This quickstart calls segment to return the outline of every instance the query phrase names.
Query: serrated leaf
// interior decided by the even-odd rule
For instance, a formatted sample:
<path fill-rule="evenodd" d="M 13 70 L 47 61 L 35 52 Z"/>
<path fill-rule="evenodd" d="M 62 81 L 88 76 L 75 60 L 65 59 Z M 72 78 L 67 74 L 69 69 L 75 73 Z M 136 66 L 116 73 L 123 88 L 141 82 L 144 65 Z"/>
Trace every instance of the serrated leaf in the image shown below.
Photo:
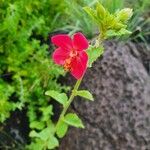
<path fill-rule="evenodd" d="M 59 138 L 65 137 L 64 136 L 66 133 L 68 129 L 68 124 L 66 123 L 62 120 L 59 124 L 56 130 L 56 133 Z"/>
<path fill-rule="evenodd" d="M 45 127 L 45 123 L 40 121 L 34 121 L 30 123 L 30 128 L 33 128 L 41 130 L 42 129 Z"/>
<path fill-rule="evenodd" d="M 45 94 L 51 97 L 64 106 L 66 105 L 68 98 L 66 94 L 64 93 L 60 93 L 56 91 L 52 90 L 48 91 L 46 91 Z"/>
<path fill-rule="evenodd" d="M 53 149 L 59 146 L 59 143 L 57 138 L 53 136 L 50 136 L 48 140 L 47 145 L 48 149 Z"/>
<path fill-rule="evenodd" d="M 85 90 L 79 90 L 81 91 L 77 91 L 76 94 L 77 95 L 85 98 L 89 100 L 93 101 L 94 99 L 92 95 L 89 91 Z"/>
<path fill-rule="evenodd" d="M 102 47 L 96 47 L 98 48 L 94 47 L 91 46 L 87 51 L 89 59 L 88 62 L 88 67 L 92 67 L 93 62 L 97 60 L 98 58 L 99 57 L 103 54 L 104 50 L 105 49 L 101 46 Z"/>
<path fill-rule="evenodd" d="M 76 114 L 72 113 L 68 113 L 64 118 L 64 122 L 65 122 L 69 125 L 79 128 L 84 128 L 84 126 L 82 122 L 78 116 Z"/>
<path fill-rule="evenodd" d="M 131 32 L 123 28 L 124 29 L 118 30 L 120 31 L 108 30 L 106 34 L 107 34 L 108 37 L 120 36 L 128 34 L 131 34 Z"/>

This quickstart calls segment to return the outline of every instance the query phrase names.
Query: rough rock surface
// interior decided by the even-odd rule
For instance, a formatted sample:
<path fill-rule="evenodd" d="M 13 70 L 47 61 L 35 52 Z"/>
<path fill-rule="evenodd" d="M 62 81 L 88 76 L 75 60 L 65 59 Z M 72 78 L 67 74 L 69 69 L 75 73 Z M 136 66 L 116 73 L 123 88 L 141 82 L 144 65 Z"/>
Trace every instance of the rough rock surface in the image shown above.
<path fill-rule="evenodd" d="M 77 112 L 82 119 L 86 127 L 85 129 L 70 128 L 69 132 L 61 142 L 60 150 L 150 150 L 150 77 L 148 74 L 148 72 L 144 66 L 141 56 L 134 44 L 118 44 L 114 42 L 108 42 L 106 45 L 106 50 L 102 58 L 95 63 L 93 68 L 87 71 L 80 89 L 89 89 L 93 94 L 95 98 L 94 102 L 85 101 L 78 98 L 73 104 L 72 109 Z"/>

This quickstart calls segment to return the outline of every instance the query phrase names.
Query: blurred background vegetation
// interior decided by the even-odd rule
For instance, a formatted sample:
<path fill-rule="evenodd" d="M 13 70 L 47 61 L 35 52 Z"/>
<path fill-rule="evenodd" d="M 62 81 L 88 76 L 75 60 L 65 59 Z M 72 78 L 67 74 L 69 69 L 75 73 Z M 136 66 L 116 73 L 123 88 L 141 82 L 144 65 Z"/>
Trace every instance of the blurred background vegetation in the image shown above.
<path fill-rule="evenodd" d="M 42 0 L 44 1 L 36 0 L 0 0 L 0 121 L 2 126 L 6 123 L 6 119 L 10 117 L 12 112 L 16 110 L 23 111 L 24 109 L 28 119 L 30 131 L 31 130 L 35 129 L 39 131 L 43 130 L 47 126 L 52 124 L 51 118 L 53 114 L 53 105 L 50 100 L 44 94 L 46 90 L 53 89 L 60 91 L 67 91 L 69 87 L 61 86 L 58 80 L 60 77 L 65 75 L 64 71 L 53 63 L 50 56 L 53 49 L 49 46 L 50 42 L 49 37 L 55 33 L 67 33 L 71 35 L 76 32 L 79 31 L 83 32 L 89 39 L 93 38 L 97 33 L 97 30 L 91 19 L 82 8 L 84 6 L 93 6 L 98 0 Z M 133 33 L 129 36 L 119 40 L 132 40 L 135 42 L 144 42 L 147 46 L 150 39 L 150 10 L 149 12 L 150 4 L 150 0 L 100 0 L 106 8 L 112 12 L 125 7 L 133 8 L 134 14 L 127 28 Z M 32 138 L 28 141 L 32 142 L 29 147 L 32 149 L 36 149 L 37 142 Z"/>

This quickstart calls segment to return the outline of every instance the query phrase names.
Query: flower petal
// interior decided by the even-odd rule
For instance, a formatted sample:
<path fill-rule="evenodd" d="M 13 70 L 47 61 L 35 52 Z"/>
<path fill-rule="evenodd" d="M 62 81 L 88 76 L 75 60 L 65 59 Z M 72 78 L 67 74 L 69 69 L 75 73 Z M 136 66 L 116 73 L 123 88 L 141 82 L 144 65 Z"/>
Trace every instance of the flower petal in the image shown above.
<path fill-rule="evenodd" d="M 63 48 L 64 49 L 72 49 L 72 39 L 66 34 L 58 34 L 60 35 L 56 35 L 51 38 L 52 43 L 59 47 Z"/>
<path fill-rule="evenodd" d="M 81 33 L 79 32 L 80 33 L 76 33 L 73 38 L 73 46 L 76 50 L 81 51 L 87 49 L 89 45 L 88 42 L 88 41 L 85 36 Z"/>
<path fill-rule="evenodd" d="M 76 79 L 80 79 L 84 74 L 87 68 L 88 55 L 87 54 L 85 51 L 81 51 L 83 52 L 80 52 L 79 57 L 74 58 L 74 61 L 73 59 L 71 66 L 72 64 L 71 69 L 71 73 Z"/>
<path fill-rule="evenodd" d="M 69 51 L 65 49 L 63 49 L 59 47 L 60 48 L 58 48 L 53 52 L 52 57 L 53 61 L 57 64 L 63 65 L 65 60 L 66 59 L 67 59 L 69 55 Z"/>

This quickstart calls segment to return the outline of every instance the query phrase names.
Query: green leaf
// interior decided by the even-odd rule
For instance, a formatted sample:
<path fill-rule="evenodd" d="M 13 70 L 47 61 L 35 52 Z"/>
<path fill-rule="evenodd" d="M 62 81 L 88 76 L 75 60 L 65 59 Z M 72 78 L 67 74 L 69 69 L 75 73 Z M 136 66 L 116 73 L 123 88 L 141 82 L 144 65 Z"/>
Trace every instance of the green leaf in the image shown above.
<path fill-rule="evenodd" d="M 52 90 L 48 91 L 46 91 L 45 94 L 51 97 L 64 106 L 66 105 L 68 98 L 66 94 L 64 93 L 60 93 L 56 91 Z"/>
<path fill-rule="evenodd" d="M 104 18 L 106 14 L 106 10 L 105 9 L 102 5 L 101 3 L 97 3 L 96 7 L 97 15 L 99 18 L 99 19 L 103 19 Z"/>
<path fill-rule="evenodd" d="M 42 116 L 41 120 L 44 121 L 46 121 L 50 119 L 51 115 L 53 115 L 53 111 L 52 107 L 53 109 L 52 105 L 45 107 L 41 107 L 40 109 L 42 112 Z"/>
<path fill-rule="evenodd" d="M 50 128 L 47 128 L 45 129 L 39 133 L 37 133 L 37 132 L 33 130 L 34 131 L 31 131 L 29 136 L 32 137 L 41 138 L 36 140 L 38 141 L 41 142 L 44 142 L 40 144 L 44 145 L 42 144 L 44 143 L 45 144 L 46 142 L 48 149 L 52 149 L 60 145 L 59 144 L 59 143 L 56 137 L 55 138 L 53 134 L 51 134 L 51 133 L 49 129 Z M 33 143 L 31 146 L 35 146 L 37 145 Z"/>
<path fill-rule="evenodd" d="M 69 125 L 79 128 L 84 128 L 84 126 L 82 122 L 78 116 L 76 114 L 72 113 L 68 113 L 64 118 L 64 122 L 65 122 Z"/>
<path fill-rule="evenodd" d="M 50 128 L 46 128 L 39 133 L 39 138 L 44 141 L 46 141 L 50 136 L 51 135 L 52 135 L 51 129 Z"/>
<path fill-rule="evenodd" d="M 97 24 L 100 31 L 100 37 L 103 39 L 107 39 L 109 37 L 116 36 L 120 36 L 125 34 L 129 34 L 126 29 L 127 28 L 127 24 L 126 24 L 129 19 L 132 15 L 133 14 L 132 9 L 128 8 L 123 9 L 114 13 L 109 12 L 107 9 L 105 9 L 101 3 L 97 3 L 96 7 L 97 8 L 93 9 L 89 7 L 84 7 L 84 9 L 94 20 Z M 91 65 L 92 64 L 88 65 L 91 66 Z M 113 30 L 113 34 L 112 32 Z M 97 45 L 96 47 L 98 47 Z M 90 61 L 89 62 L 90 64 Z"/>
<path fill-rule="evenodd" d="M 38 137 L 38 133 L 34 130 L 32 130 L 29 134 L 30 137 Z"/>
<path fill-rule="evenodd" d="M 40 110 L 42 111 L 43 115 L 53 115 L 52 107 L 53 109 L 52 105 L 50 105 L 46 107 L 41 107 Z"/>
<path fill-rule="evenodd" d="M 66 123 L 62 120 L 59 124 L 56 130 L 56 133 L 59 138 L 65 137 L 64 136 L 66 133 L 68 129 L 68 124 Z"/>
<path fill-rule="evenodd" d="M 81 91 L 77 91 L 76 94 L 77 95 L 85 98 L 89 100 L 93 101 L 94 99 L 92 95 L 89 91 L 85 90 L 79 90 Z"/>
<path fill-rule="evenodd" d="M 123 35 L 129 34 L 133 33 L 129 31 L 123 28 L 124 29 L 118 30 L 120 31 L 108 30 L 106 34 L 107 34 L 107 37 L 122 36 Z"/>
<path fill-rule="evenodd" d="M 93 62 L 97 60 L 98 58 L 99 57 L 103 54 L 104 50 L 105 49 L 101 46 L 102 47 L 96 47 L 98 48 L 94 47 L 90 46 L 90 47 L 87 51 L 89 57 L 88 66 L 88 67 L 92 67 Z"/>
<path fill-rule="evenodd" d="M 96 11 L 89 7 L 83 7 L 83 9 L 90 17 L 91 15 L 91 19 L 92 17 L 94 21 L 98 24 L 99 23 L 98 20 L 96 13 Z"/>
<path fill-rule="evenodd" d="M 35 137 L 39 138 L 44 141 L 48 140 L 49 137 L 53 135 L 54 128 L 48 127 L 44 129 L 40 132 L 37 132 L 34 130 L 31 131 L 29 135 L 31 137 Z"/>
<path fill-rule="evenodd" d="M 44 146 L 45 142 L 41 140 L 36 138 L 36 142 L 34 141 L 32 141 L 30 145 L 26 145 L 26 148 L 24 149 L 31 150 L 40 150 L 44 149 L 45 145 Z"/>
<path fill-rule="evenodd" d="M 118 19 L 122 22 L 126 22 L 127 21 L 131 18 L 133 14 L 133 10 L 129 8 L 125 8 L 121 10 L 116 12 L 116 15 Z"/>
<path fill-rule="evenodd" d="M 53 149 L 59 146 L 59 143 L 57 138 L 53 136 L 50 136 L 48 140 L 47 145 L 48 149 Z"/>
<path fill-rule="evenodd" d="M 34 121 L 30 123 L 30 128 L 33 128 L 41 130 L 42 129 L 45 127 L 45 123 L 41 121 Z"/>

